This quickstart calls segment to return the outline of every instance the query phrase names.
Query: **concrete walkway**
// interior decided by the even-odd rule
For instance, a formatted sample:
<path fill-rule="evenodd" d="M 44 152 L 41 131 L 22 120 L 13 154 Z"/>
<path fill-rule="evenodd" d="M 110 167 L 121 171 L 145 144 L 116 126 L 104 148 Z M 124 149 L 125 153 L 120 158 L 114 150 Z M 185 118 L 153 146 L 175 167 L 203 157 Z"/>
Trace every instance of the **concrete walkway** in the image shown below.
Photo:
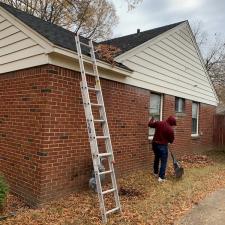
<path fill-rule="evenodd" d="M 186 215 L 179 221 L 174 224 L 179 225 L 225 225 L 225 189 L 223 189 L 215 192 L 203 200 L 197 205 Z"/>

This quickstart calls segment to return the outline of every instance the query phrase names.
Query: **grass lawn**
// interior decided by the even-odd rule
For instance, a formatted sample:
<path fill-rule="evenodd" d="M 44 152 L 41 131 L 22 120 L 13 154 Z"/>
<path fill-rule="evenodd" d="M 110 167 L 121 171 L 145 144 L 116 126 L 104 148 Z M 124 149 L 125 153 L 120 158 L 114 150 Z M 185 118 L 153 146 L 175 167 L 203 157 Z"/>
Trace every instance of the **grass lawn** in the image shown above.
<path fill-rule="evenodd" d="M 129 177 L 118 180 L 119 185 L 123 190 L 121 197 L 122 210 L 122 214 L 115 214 L 110 216 L 108 224 L 131 225 L 165 225 L 174 224 L 175 221 L 189 210 L 192 206 L 196 204 L 209 193 L 220 188 L 225 188 L 225 151 L 214 151 L 216 150 L 203 153 L 208 156 L 206 161 L 202 163 L 200 161 L 196 163 L 194 159 L 188 159 L 184 160 L 183 164 L 185 168 L 185 174 L 182 180 L 177 181 L 173 177 L 172 172 L 173 170 L 170 164 L 167 176 L 168 180 L 164 183 L 158 183 L 156 178 L 152 176 L 151 171 L 138 171 Z M 25 209 L 18 212 L 16 217 L 12 217 L 4 221 L 0 222 L 0 224 L 13 225 L 17 224 L 24 225 L 40 225 L 44 224 L 59 225 L 84 225 L 101 224 L 101 220 L 99 210 L 97 195 L 89 191 L 77 193 L 45 205 L 40 209 Z"/>

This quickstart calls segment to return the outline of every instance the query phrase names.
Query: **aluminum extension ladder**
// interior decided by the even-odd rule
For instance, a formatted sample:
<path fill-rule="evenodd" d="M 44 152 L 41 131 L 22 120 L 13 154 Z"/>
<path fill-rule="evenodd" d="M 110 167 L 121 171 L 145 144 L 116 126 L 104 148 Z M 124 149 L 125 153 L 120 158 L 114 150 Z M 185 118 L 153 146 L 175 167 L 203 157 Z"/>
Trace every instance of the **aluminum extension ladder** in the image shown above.
<path fill-rule="evenodd" d="M 95 52 L 92 40 L 89 40 L 88 44 L 80 42 L 79 35 L 75 34 L 75 39 L 79 61 L 82 79 L 81 83 L 80 83 L 83 102 L 87 125 L 90 145 L 92 156 L 94 170 L 97 189 L 98 196 L 100 205 L 100 209 L 103 223 L 107 223 L 107 215 L 114 212 L 121 211 L 121 207 L 119 197 L 114 168 L 114 158 L 111 141 L 107 119 L 105 109 L 103 97 L 97 65 L 96 61 Z M 91 73 L 95 78 L 95 87 L 88 86 L 84 64 L 81 46 L 85 48 L 90 50 L 90 52 L 93 68 L 93 73 Z M 112 186 L 112 188 L 107 190 L 102 190 L 101 176 L 106 174 L 110 174 Z M 106 211 L 105 200 L 105 195 L 113 192 L 114 198 L 115 208 L 110 209 Z M 109 166 L 109 170 L 103 172 L 99 171 L 99 167 L 102 157 L 107 158 Z M 103 139 L 104 141 L 106 151 L 104 153 L 100 153 L 98 143 L 99 139 Z M 100 123 L 102 128 L 103 136 L 97 136 L 95 126 L 96 123 Z M 97 107 L 99 114 L 100 118 L 94 118 L 93 113 L 92 107 Z M 90 102 L 90 98 L 89 91 L 93 96 L 93 91 L 96 95 L 97 103 Z"/>

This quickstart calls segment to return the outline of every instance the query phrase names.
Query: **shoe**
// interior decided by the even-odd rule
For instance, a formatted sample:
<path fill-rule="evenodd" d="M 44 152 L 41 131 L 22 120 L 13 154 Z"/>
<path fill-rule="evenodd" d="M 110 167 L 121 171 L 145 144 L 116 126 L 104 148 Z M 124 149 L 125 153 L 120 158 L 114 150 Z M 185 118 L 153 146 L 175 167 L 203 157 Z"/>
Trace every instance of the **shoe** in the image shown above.
<path fill-rule="evenodd" d="M 157 179 L 158 178 L 158 174 L 154 173 L 153 172 L 153 177 L 154 175 Z"/>
<path fill-rule="evenodd" d="M 159 177 L 158 180 L 158 182 L 165 182 L 166 180 L 167 179 L 163 179 Z"/>

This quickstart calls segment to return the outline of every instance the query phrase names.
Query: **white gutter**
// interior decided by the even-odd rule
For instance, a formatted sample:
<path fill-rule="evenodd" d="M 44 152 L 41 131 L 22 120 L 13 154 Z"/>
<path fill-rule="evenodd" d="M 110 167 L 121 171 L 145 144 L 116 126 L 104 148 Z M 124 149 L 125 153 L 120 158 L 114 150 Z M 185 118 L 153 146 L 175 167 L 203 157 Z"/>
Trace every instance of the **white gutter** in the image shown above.
<path fill-rule="evenodd" d="M 116 66 L 113 66 L 108 63 L 105 62 L 97 59 L 97 65 L 101 68 L 103 68 L 111 71 L 124 76 L 126 77 L 130 77 L 132 73 L 132 71 L 127 70 L 127 69 Z M 78 55 L 74 51 L 63 48 L 55 45 L 53 48 L 54 49 L 50 52 L 48 52 L 48 54 L 52 53 L 56 53 L 67 56 L 68 57 L 75 59 L 77 62 L 78 60 Z M 85 55 L 83 55 L 83 58 L 84 62 L 89 63 L 87 64 L 92 64 L 91 58 Z"/>

